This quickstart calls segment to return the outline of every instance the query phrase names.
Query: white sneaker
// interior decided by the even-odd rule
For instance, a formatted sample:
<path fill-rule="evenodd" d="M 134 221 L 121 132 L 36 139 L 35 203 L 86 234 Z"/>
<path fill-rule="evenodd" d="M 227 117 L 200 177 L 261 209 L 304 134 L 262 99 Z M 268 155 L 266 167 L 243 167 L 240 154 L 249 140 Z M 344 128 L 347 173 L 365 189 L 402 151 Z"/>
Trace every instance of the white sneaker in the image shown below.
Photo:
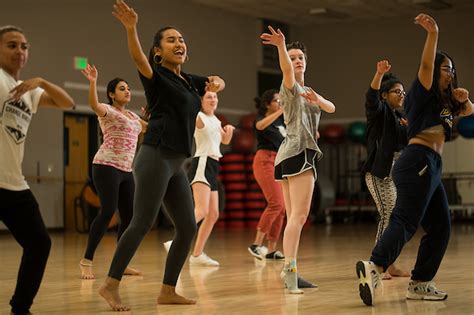
<path fill-rule="evenodd" d="M 427 282 L 418 282 L 410 281 L 406 296 L 407 299 L 422 300 L 426 300 L 439 301 L 447 299 L 448 295 L 447 293 L 440 290 L 436 288 L 435 283 L 431 281 Z"/>
<path fill-rule="evenodd" d="M 173 241 L 171 240 L 168 241 L 163 243 L 163 245 L 165 249 L 166 252 L 168 253 Z"/>
<path fill-rule="evenodd" d="M 192 255 L 190 256 L 189 261 L 190 265 L 210 266 L 220 266 L 219 262 L 216 262 L 218 261 L 212 259 L 203 252 L 202 254 L 196 257 Z"/>
<path fill-rule="evenodd" d="M 365 305 L 371 306 L 374 304 L 375 296 L 375 289 L 382 287 L 382 281 L 381 274 L 377 271 L 376 266 L 372 261 L 358 261 L 356 265 L 356 272 L 359 279 L 359 289 L 360 297 Z"/>

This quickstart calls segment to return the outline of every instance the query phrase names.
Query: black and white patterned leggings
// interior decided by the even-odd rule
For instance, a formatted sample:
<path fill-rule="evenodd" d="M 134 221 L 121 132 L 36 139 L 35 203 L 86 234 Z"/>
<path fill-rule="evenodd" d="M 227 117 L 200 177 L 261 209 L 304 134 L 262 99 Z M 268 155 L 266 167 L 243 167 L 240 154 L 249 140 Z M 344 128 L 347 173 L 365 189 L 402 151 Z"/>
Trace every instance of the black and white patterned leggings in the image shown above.
<path fill-rule="evenodd" d="M 365 180 L 368 188 L 376 204 L 376 206 L 380 216 L 380 220 L 378 226 L 375 243 L 377 243 L 388 225 L 391 214 L 396 202 L 397 197 L 397 193 L 395 185 L 392 178 L 392 172 L 393 166 L 400 156 L 401 155 L 401 151 L 399 152 L 394 152 L 394 155 L 392 163 L 392 168 L 388 177 L 384 179 L 375 176 L 370 173 L 366 173 Z"/>
<path fill-rule="evenodd" d="M 366 173 L 365 180 L 368 188 L 375 202 L 378 211 L 380 216 L 376 237 L 376 243 L 377 243 L 386 227 L 387 227 L 389 222 L 390 216 L 395 205 L 396 197 L 396 188 L 391 176 L 384 179 L 375 176 L 370 173 Z"/>

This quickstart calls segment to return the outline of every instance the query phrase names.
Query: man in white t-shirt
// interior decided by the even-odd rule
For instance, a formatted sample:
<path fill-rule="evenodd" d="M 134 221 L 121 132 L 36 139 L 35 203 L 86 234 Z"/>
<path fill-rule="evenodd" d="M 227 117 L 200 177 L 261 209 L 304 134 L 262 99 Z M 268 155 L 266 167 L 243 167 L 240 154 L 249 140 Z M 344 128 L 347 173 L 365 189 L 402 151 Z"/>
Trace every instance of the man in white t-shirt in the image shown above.
<path fill-rule="evenodd" d="M 47 106 L 59 108 L 73 108 L 73 100 L 64 90 L 40 77 L 33 78 L 23 81 L 19 80 L 20 72 L 27 62 L 29 45 L 21 29 L 14 26 L 2 26 L 0 30 L 0 218 L 23 249 L 23 253 L 15 291 L 10 303 L 12 307 L 12 314 L 28 314 L 31 306 L 41 283 L 50 249 L 51 241 L 41 216 L 38 204 L 22 174 L 21 164 L 23 159 L 25 139 L 32 116 L 37 111 L 38 107 Z"/>

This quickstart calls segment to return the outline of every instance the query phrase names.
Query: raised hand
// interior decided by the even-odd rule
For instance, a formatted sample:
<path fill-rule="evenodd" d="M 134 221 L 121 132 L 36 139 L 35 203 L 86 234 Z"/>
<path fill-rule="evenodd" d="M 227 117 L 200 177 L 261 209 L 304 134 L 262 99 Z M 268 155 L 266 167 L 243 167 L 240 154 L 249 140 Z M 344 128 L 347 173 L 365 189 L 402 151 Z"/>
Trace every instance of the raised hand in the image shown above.
<path fill-rule="evenodd" d="M 112 15 L 116 18 L 122 23 L 125 28 L 130 28 L 135 27 L 138 21 L 138 16 L 134 9 L 130 7 L 122 0 L 116 0 L 116 4 L 113 6 L 113 10 Z"/>
<path fill-rule="evenodd" d="M 263 41 L 262 43 L 266 45 L 272 45 L 277 46 L 284 45 L 285 43 L 285 37 L 283 33 L 282 33 L 280 29 L 277 29 L 277 31 L 274 30 L 272 26 L 268 26 L 269 31 L 270 29 L 270 34 L 268 33 L 263 33 L 260 37 Z"/>
<path fill-rule="evenodd" d="M 467 89 L 463 88 L 457 88 L 453 90 L 453 95 L 456 100 L 460 103 L 462 103 L 466 102 L 469 98 L 469 92 Z"/>
<path fill-rule="evenodd" d="M 414 22 L 422 27 L 429 33 L 434 33 L 439 31 L 436 21 L 430 16 L 426 14 L 418 14 L 420 15 L 416 16 Z"/>
<path fill-rule="evenodd" d="M 309 88 L 305 89 L 305 92 L 300 94 L 307 102 L 314 104 L 318 104 L 319 100 L 320 102 L 320 97 L 312 88 L 308 87 Z"/>
<path fill-rule="evenodd" d="M 19 100 L 23 94 L 38 87 L 42 84 L 43 79 L 39 77 L 36 78 L 34 78 L 23 81 L 22 83 L 11 90 L 10 92 L 12 95 L 13 93 L 12 98 L 16 100 Z"/>
<path fill-rule="evenodd" d="M 377 63 L 377 72 L 383 75 L 384 74 L 388 72 L 391 68 L 391 66 L 387 60 L 383 60 L 378 62 Z"/>
<path fill-rule="evenodd" d="M 86 68 L 87 69 L 81 70 L 81 73 L 90 81 L 92 81 L 97 82 L 98 72 L 95 66 L 93 65 L 88 64 Z"/>

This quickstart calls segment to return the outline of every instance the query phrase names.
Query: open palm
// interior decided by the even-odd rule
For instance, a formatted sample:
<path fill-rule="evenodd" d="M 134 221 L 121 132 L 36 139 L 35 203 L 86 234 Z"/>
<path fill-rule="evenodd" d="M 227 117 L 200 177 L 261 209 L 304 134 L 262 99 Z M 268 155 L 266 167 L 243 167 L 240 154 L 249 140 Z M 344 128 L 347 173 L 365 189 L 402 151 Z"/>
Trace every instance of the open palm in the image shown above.
<path fill-rule="evenodd" d="M 95 66 L 91 66 L 89 63 L 86 68 L 87 69 L 81 70 L 81 73 L 90 81 L 97 81 L 98 73 L 98 72 Z"/>
<path fill-rule="evenodd" d="M 268 33 L 264 33 L 259 37 L 263 40 L 263 44 L 278 46 L 283 43 L 285 43 L 285 37 L 283 33 L 282 33 L 280 29 L 277 29 L 277 31 L 274 30 L 272 26 L 268 26 L 269 31 L 270 29 L 270 34 Z"/>
<path fill-rule="evenodd" d="M 117 0 L 115 5 L 113 7 L 114 11 L 113 9 L 112 15 L 115 17 L 122 23 L 124 27 L 128 28 L 132 27 L 136 25 L 138 21 L 138 16 L 134 9 L 128 6 L 125 2 L 121 0 Z"/>

